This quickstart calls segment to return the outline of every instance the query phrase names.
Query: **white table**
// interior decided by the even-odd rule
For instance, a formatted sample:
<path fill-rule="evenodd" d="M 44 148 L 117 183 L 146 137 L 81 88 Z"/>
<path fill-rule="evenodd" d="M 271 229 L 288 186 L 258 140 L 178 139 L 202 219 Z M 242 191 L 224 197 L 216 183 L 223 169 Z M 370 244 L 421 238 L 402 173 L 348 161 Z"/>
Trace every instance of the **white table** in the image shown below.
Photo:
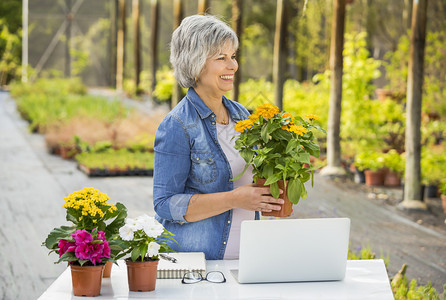
<path fill-rule="evenodd" d="M 204 281 L 194 284 L 182 284 L 180 279 L 157 279 L 155 292 L 129 292 L 128 288 L 126 264 L 120 260 L 119 266 L 113 265 L 111 277 L 102 279 L 101 296 L 90 299 L 135 299 L 139 298 L 150 299 L 254 299 L 344 299 L 377 299 L 381 300 L 394 299 L 383 260 L 352 260 L 347 262 L 346 278 L 342 281 L 319 282 L 274 283 L 264 284 L 239 284 L 229 270 L 238 268 L 238 260 L 207 261 L 207 271 L 217 270 L 222 271 L 227 279 L 226 283 L 217 284 Z M 86 299 L 86 297 L 74 297 L 72 293 L 71 272 L 67 268 L 38 299 L 52 299 L 56 300 L 71 299 Z"/>

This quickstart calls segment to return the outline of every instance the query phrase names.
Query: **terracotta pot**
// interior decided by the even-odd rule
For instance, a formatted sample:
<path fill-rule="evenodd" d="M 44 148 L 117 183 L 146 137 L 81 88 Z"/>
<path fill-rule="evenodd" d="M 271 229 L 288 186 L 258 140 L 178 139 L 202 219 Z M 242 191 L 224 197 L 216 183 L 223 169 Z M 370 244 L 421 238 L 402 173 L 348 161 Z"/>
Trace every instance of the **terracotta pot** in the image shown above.
<path fill-rule="evenodd" d="M 365 181 L 366 185 L 373 186 L 382 186 L 384 183 L 385 176 L 385 172 L 382 170 L 374 171 L 370 170 L 366 170 L 364 171 L 365 177 Z"/>
<path fill-rule="evenodd" d="M 113 262 L 111 261 L 107 261 L 104 267 L 103 272 L 103 278 L 110 278 L 111 274 L 112 266 L 113 266 Z"/>
<path fill-rule="evenodd" d="M 388 170 L 385 175 L 384 184 L 386 186 L 394 186 L 396 187 L 401 185 L 401 179 L 399 175 L 395 172 L 390 170 Z"/>
<path fill-rule="evenodd" d="M 284 180 L 279 180 L 278 183 L 280 189 L 284 190 L 284 194 L 283 192 L 279 197 L 285 201 L 281 206 L 281 210 L 277 211 L 266 212 L 262 212 L 262 216 L 286 217 L 288 217 L 292 214 L 293 208 L 291 201 L 288 199 L 287 192 L 284 187 Z M 266 186 L 263 184 L 267 181 L 264 179 L 257 179 L 256 182 L 257 186 L 261 187 Z"/>
<path fill-rule="evenodd" d="M 73 293 L 74 296 L 81 296 L 90 297 L 99 296 L 101 288 L 102 276 L 104 265 L 90 266 L 82 266 L 70 265 L 71 270 Z"/>
<path fill-rule="evenodd" d="M 128 277 L 128 283 L 130 291 L 137 291 L 142 292 L 155 290 L 156 281 L 157 273 L 158 260 L 155 261 L 133 262 L 130 260 L 126 260 Z"/>
<path fill-rule="evenodd" d="M 444 214 L 446 215 L 446 195 L 441 195 L 441 197 L 443 209 Z"/>

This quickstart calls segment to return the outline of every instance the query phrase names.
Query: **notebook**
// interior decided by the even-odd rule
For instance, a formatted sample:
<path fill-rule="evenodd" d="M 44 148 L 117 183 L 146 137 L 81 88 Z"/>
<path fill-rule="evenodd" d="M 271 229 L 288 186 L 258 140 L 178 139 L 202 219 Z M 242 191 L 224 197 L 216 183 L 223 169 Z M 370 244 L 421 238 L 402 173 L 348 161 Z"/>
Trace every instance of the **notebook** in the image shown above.
<path fill-rule="evenodd" d="M 230 270 L 240 283 L 294 282 L 303 281 L 323 281 L 342 280 L 345 276 L 349 241 L 350 225 L 350 218 L 323 218 L 319 219 L 290 219 L 243 221 L 241 227 L 239 266 L 239 270 Z"/>
<path fill-rule="evenodd" d="M 178 252 L 176 253 L 170 253 L 166 255 L 174 258 L 178 261 L 175 263 L 160 258 L 158 265 L 157 278 L 162 279 L 181 279 L 186 272 L 193 271 L 200 272 L 204 277 L 206 273 L 206 263 L 205 256 L 203 252 Z"/>

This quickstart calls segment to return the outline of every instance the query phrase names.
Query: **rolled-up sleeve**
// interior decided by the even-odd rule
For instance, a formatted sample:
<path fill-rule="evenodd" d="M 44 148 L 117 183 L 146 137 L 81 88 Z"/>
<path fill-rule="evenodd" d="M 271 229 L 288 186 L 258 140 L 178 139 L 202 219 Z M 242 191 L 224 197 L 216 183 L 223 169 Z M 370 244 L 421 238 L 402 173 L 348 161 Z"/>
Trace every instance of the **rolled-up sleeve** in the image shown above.
<path fill-rule="evenodd" d="M 192 194 L 185 194 L 185 187 L 191 166 L 189 139 L 181 121 L 170 115 L 163 120 L 158 128 L 155 139 L 155 145 L 154 149 L 155 153 L 154 176 L 153 202 L 155 211 L 161 218 L 175 222 L 187 222 L 184 218 Z"/>

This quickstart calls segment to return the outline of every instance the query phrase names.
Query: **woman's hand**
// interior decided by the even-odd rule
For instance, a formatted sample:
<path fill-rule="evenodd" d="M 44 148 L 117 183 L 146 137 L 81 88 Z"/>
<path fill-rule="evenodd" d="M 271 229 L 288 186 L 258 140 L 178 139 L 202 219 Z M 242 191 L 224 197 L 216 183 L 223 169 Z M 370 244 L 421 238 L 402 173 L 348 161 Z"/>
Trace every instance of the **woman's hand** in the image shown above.
<path fill-rule="evenodd" d="M 231 191 L 231 197 L 230 199 L 232 208 L 240 208 L 253 211 L 270 212 L 274 210 L 280 210 L 281 206 L 275 204 L 283 204 L 284 200 L 275 198 L 271 195 L 269 187 L 259 187 L 254 184 L 248 184 L 240 187 Z M 283 192 L 281 189 L 280 191 L 281 195 Z"/>

